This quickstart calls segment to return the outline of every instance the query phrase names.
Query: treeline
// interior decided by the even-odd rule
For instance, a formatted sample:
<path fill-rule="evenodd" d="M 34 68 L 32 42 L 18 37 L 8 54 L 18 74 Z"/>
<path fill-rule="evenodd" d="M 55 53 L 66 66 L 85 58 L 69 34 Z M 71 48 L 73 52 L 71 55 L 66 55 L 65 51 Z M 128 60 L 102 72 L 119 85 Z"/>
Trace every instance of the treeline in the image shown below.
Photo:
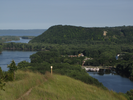
<path fill-rule="evenodd" d="M 120 53 L 125 53 L 130 52 L 128 53 L 133 53 L 133 47 L 132 45 L 124 44 L 116 45 L 118 44 L 113 44 L 107 45 L 109 44 L 105 44 L 97 45 L 99 44 L 94 45 L 80 44 L 76 44 L 78 45 L 71 44 L 67 45 L 67 44 L 62 45 L 56 44 L 51 44 L 35 43 L 27 43 L 29 44 L 23 43 L 3 43 L 2 45 L 4 50 L 26 50 L 43 51 L 48 51 L 57 50 L 60 54 L 61 55 L 77 55 L 81 53 L 82 53 L 86 56 L 90 58 L 94 58 L 91 60 L 87 60 L 85 64 L 86 65 L 99 66 L 97 65 L 108 66 L 115 66 L 116 64 L 116 55 Z"/>
<path fill-rule="evenodd" d="M 43 43 L 60 44 L 76 44 L 80 43 L 81 44 L 83 43 L 88 44 L 92 43 L 99 44 L 107 42 L 110 43 L 119 43 L 119 44 L 123 43 L 127 43 L 129 44 L 133 42 L 133 26 L 114 27 L 101 27 L 103 28 L 98 27 L 86 28 L 82 27 L 70 26 L 65 25 L 65 26 L 60 25 L 56 25 L 49 28 L 49 29 L 39 36 L 35 37 L 34 39 L 29 42 L 32 43 Z"/>
<path fill-rule="evenodd" d="M 25 39 L 32 39 L 36 36 L 23 36 L 20 38 Z"/>
<path fill-rule="evenodd" d="M 28 43 L 16 43 L 12 42 L 10 43 L 2 43 L 3 49 L 4 50 L 23 50 L 36 51 L 46 50 L 47 48 L 47 50 L 51 48 L 51 46 L 47 44 L 43 44 L 33 43 L 32 44 L 30 43 L 26 44 Z"/>

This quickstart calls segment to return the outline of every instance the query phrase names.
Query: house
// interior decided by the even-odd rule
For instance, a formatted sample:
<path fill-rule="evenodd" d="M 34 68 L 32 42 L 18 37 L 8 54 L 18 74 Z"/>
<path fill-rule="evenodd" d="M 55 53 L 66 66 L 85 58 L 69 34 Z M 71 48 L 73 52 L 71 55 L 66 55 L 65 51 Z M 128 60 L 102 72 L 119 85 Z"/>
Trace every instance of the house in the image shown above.
<path fill-rule="evenodd" d="M 84 57 L 83 53 L 81 53 L 77 55 L 79 56 L 77 57 Z"/>

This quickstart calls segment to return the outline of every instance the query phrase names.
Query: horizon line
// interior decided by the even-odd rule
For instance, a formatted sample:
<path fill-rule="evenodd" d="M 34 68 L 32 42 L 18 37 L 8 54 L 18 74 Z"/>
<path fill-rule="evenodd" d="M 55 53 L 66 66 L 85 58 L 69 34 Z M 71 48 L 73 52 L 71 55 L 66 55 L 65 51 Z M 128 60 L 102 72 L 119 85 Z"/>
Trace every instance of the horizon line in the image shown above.
<path fill-rule="evenodd" d="M 58 25 L 67 26 L 73 26 L 78 27 L 91 28 L 100 28 L 113 27 L 121 27 L 126 26 L 124 27 L 132 26 L 133 26 L 133 25 L 124 25 L 110 26 L 87 26 L 89 27 L 85 26 L 75 25 L 71 25 L 65 24 L 67 25 L 63 24 L 65 25 L 61 24 L 57 24 L 57 25 L 53 25 L 49 27 L 44 29 L 42 28 L 31 28 L 27 29 L 29 28 L 25 29 L 14 29 L 16 28 L 10 29 L 12 28 L 6 29 L 0 29 L 1 30 L 46 30 L 53 26 L 58 26 Z"/>

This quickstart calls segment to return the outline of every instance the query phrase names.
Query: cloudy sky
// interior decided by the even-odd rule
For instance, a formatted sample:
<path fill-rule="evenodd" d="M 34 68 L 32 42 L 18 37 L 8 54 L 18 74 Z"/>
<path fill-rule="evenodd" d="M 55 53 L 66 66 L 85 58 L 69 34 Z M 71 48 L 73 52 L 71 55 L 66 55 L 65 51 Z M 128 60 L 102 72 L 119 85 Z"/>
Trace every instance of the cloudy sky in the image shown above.
<path fill-rule="evenodd" d="M 87 27 L 95 27 L 114 26 L 133 25 L 133 0 L 0 0 L 0 29 L 46 29 L 50 27 L 50 26 L 62 24 L 63 25 L 71 25 Z"/>

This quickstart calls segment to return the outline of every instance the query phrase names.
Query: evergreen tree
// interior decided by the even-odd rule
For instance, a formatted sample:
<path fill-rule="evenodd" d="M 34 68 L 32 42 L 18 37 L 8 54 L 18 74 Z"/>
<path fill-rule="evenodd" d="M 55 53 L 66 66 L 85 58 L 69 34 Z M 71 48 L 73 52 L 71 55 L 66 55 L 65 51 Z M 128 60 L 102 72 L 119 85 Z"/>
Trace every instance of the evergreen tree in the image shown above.
<path fill-rule="evenodd" d="M 17 68 L 16 64 L 14 60 L 12 60 L 12 62 L 10 64 L 9 66 L 8 64 L 9 72 L 13 73 L 13 76 L 15 80 L 15 72 L 17 69 Z"/>

